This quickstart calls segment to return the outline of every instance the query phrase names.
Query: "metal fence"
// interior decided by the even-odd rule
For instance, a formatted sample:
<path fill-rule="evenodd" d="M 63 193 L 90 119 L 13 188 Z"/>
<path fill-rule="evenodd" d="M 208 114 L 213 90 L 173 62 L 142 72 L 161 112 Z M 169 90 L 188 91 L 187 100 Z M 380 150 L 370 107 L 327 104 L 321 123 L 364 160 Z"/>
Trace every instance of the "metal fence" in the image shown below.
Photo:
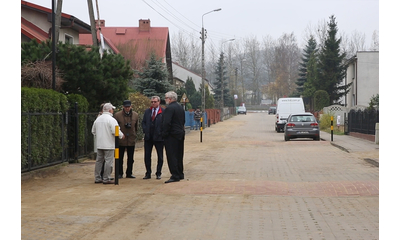
<path fill-rule="evenodd" d="M 375 135 L 375 129 L 376 123 L 379 123 L 379 110 L 371 109 L 367 109 L 363 110 L 351 110 L 348 114 L 348 116 L 345 122 L 345 133 L 348 134 L 351 132 L 356 132 L 366 134 Z"/>
<path fill-rule="evenodd" d="M 94 135 L 90 132 L 94 122 L 99 113 L 79 113 L 76 105 L 75 108 L 65 113 L 22 113 L 21 130 L 21 172 L 26 172 L 45 167 L 66 162 L 76 162 L 80 159 L 88 156 L 94 153 Z M 194 126 L 193 113 L 186 111 L 186 121 L 185 126 Z M 141 125 L 143 115 L 139 115 L 138 130 L 138 139 L 142 139 L 143 135 Z M 48 118 L 54 118 L 52 123 L 48 130 L 46 126 L 40 126 L 44 121 L 44 117 L 48 122 Z M 207 115 L 205 112 L 204 120 L 207 124 Z"/>
<path fill-rule="evenodd" d="M 21 172 L 25 172 L 65 162 L 75 162 L 80 158 L 85 157 L 94 152 L 94 141 L 91 132 L 91 126 L 99 113 L 78 113 L 76 108 L 65 113 L 21 113 Z M 44 122 L 49 123 L 49 118 L 51 125 L 44 124 Z"/>

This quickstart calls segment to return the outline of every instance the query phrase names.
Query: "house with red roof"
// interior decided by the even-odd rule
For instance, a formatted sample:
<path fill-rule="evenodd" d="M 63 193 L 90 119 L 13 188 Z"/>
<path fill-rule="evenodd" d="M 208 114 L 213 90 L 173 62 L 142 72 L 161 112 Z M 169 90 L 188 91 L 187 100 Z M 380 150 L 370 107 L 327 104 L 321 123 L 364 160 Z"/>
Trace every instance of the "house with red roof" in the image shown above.
<path fill-rule="evenodd" d="M 44 7 L 25 1 L 21 0 L 21 42 L 28 42 L 34 39 L 38 42 L 47 41 L 45 40 L 51 39 L 52 27 L 52 9 Z M 87 24 L 75 17 L 65 13 L 61 13 L 61 26 L 59 32 L 59 41 L 64 43 L 79 44 L 79 34 L 91 34 L 91 27 Z"/>
<path fill-rule="evenodd" d="M 172 64 L 169 31 L 168 27 L 152 27 L 150 23 L 150 19 L 140 19 L 139 22 L 138 27 L 109 27 L 105 25 L 105 20 L 96 21 L 96 25 L 98 36 L 102 50 L 118 54 L 119 52 L 125 59 L 130 60 L 132 68 L 140 71 L 145 65 L 147 60 L 149 60 L 152 53 L 154 53 L 166 66 L 169 73 L 169 82 L 175 86 L 177 86 L 172 76 Z M 91 34 L 80 34 L 80 44 L 87 45 L 92 45 L 92 38 Z"/>

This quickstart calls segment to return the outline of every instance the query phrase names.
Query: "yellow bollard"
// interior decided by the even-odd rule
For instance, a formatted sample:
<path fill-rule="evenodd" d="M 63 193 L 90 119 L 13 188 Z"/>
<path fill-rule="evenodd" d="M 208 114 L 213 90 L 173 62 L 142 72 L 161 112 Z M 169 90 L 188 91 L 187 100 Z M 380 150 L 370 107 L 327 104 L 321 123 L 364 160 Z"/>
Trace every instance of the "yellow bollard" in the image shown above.
<path fill-rule="evenodd" d="M 332 115 L 331 117 L 331 141 L 333 141 L 333 121 L 334 117 Z"/>
<path fill-rule="evenodd" d="M 117 124 L 115 127 L 115 155 L 114 153 L 115 160 L 115 164 L 114 168 L 115 176 L 114 181 L 115 179 L 115 185 L 118 185 L 119 179 L 118 177 L 119 173 L 119 127 Z"/>
<path fill-rule="evenodd" d="M 200 142 L 202 142 L 202 138 L 203 124 L 203 117 L 201 117 L 200 122 L 201 120 L 200 131 Z"/>

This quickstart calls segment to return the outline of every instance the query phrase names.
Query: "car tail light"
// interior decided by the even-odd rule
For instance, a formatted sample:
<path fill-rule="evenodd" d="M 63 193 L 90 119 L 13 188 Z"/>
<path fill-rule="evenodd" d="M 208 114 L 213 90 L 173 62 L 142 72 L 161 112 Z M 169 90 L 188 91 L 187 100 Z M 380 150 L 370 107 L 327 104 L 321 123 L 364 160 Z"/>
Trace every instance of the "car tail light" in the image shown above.
<path fill-rule="evenodd" d="M 276 122 L 279 122 L 279 114 L 277 114 L 276 117 Z"/>
<path fill-rule="evenodd" d="M 318 123 L 311 123 L 311 125 L 310 123 L 311 127 L 318 127 Z"/>
<path fill-rule="evenodd" d="M 286 124 L 287 127 L 295 127 L 295 124 L 291 123 Z"/>

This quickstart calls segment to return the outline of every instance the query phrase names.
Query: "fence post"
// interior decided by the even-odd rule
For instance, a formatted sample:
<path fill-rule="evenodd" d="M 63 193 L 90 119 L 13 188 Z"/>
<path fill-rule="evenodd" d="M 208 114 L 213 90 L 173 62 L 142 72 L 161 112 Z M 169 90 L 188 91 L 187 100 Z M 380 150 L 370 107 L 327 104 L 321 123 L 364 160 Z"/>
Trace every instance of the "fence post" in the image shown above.
<path fill-rule="evenodd" d="M 332 115 L 331 117 L 331 141 L 333 141 L 333 121 L 334 117 Z"/>
<path fill-rule="evenodd" d="M 79 103 L 75 102 L 75 134 L 74 138 L 75 142 L 74 147 L 74 159 L 76 163 L 78 161 L 78 157 L 79 153 L 78 154 L 79 143 L 78 145 L 79 137 L 79 123 L 78 108 L 78 104 Z"/>

